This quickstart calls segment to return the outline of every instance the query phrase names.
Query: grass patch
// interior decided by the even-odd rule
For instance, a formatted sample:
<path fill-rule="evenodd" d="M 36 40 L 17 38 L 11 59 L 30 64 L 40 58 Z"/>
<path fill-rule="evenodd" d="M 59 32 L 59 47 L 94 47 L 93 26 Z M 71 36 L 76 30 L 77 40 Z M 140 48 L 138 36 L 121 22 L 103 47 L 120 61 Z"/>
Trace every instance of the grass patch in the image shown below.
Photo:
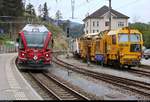
<path fill-rule="evenodd" d="M 0 45 L 4 44 L 7 45 L 8 43 L 7 42 L 12 40 L 7 36 L 9 35 L 5 34 L 3 35 L 1 35 L 0 38 Z"/>

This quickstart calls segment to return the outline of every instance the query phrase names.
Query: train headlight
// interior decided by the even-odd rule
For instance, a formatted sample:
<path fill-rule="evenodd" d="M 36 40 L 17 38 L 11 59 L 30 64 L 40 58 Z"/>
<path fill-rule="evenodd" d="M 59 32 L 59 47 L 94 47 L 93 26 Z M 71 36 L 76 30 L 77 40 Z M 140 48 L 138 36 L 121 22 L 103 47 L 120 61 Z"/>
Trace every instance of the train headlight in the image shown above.
<path fill-rule="evenodd" d="M 22 57 L 23 56 L 26 54 L 22 53 Z"/>
<path fill-rule="evenodd" d="M 23 52 L 21 52 L 20 55 L 21 57 L 25 57 L 25 53 Z"/>
<path fill-rule="evenodd" d="M 46 58 L 47 57 L 50 55 L 46 54 Z"/>

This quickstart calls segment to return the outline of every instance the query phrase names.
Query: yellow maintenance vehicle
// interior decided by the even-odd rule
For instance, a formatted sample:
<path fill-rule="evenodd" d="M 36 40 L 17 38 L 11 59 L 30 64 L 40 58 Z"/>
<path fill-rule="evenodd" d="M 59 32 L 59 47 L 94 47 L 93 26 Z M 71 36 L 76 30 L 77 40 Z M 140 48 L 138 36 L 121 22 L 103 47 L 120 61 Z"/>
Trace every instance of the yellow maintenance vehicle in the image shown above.
<path fill-rule="evenodd" d="M 141 34 L 138 30 L 129 28 L 127 27 L 126 27 L 118 29 L 109 31 L 105 31 L 101 40 L 103 40 L 100 44 L 101 49 L 103 49 L 102 54 L 103 52 L 103 60 L 105 64 L 108 64 L 122 66 L 129 66 L 127 67 L 135 66 L 140 64 L 140 62 L 142 55 L 142 49 L 143 43 L 142 32 Z"/>
<path fill-rule="evenodd" d="M 91 33 L 93 34 L 88 34 L 81 37 L 78 41 L 79 47 L 80 57 L 84 59 L 87 59 L 87 57 L 91 58 L 88 60 L 95 61 L 95 45 L 96 47 L 95 43 L 96 45 L 94 38 L 97 34 L 98 36 L 98 33 Z"/>
<path fill-rule="evenodd" d="M 87 34 L 81 37 L 78 41 L 79 46 L 79 50 L 81 58 L 86 59 L 88 55 L 89 56 L 91 61 L 99 62 L 105 64 L 121 66 L 127 66 L 129 67 L 139 65 L 142 55 L 143 40 L 142 35 L 138 30 L 129 28 L 130 27 L 124 27 L 115 30 L 105 31 L 99 33 Z"/>

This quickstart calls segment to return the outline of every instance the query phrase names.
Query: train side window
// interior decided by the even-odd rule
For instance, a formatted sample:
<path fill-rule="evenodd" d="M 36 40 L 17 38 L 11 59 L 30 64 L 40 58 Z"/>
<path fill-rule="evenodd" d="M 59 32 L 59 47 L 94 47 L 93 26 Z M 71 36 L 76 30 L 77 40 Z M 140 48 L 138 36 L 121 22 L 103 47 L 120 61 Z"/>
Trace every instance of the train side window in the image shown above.
<path fill-rule="evenodd" d="M 25 48 L 24 47 L 23 42 L 21 38 L 19 38 L 19 49 Z"/>
<path fill-rule="evenodd" d="M 112 44 L 116 44 L 116 35 L 112 35 Z"/>

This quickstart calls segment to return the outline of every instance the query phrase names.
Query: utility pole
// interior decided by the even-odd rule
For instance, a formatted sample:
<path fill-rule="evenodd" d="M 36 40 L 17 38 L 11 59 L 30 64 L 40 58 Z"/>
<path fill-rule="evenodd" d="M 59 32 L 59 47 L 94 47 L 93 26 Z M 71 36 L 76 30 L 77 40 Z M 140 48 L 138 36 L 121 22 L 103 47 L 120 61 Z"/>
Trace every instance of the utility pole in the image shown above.
<path fill-rule="evenodd" d="M 71 0 L 72 13 L 72 19 L 74 19 L 74 12 L 75 4 L 75 0 Z"/>
<path fill-rule="evenodd" d="M 111 30 L 111 0 L 109 0 L 109 30 Z"/>

